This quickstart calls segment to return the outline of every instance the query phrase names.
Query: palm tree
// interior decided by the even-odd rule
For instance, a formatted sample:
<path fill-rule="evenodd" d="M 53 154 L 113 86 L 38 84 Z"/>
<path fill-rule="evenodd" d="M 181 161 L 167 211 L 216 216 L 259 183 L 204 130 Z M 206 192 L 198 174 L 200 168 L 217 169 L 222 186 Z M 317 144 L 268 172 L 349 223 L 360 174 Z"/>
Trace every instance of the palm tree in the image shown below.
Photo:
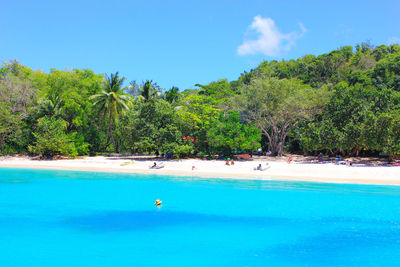
<path fill-rule="evenodd" d="M 142 82 L 142 85 L 138 85 L 136 81 L 132 81 L 129 86 L 128 85 L 125 89 L 127 92 L 129 94 L 140 99 L 144 102 L 149 102 L 153 100 L 162 98 L 162 96 L 160 88 L 157 84 L 151 80 L 147 80 L 146 82 Z"/>
<path fill-rule="evenodd" d="M 169 90 L 165 92 L 164 96 L 165 100 L 169 102 L 171 104 L 177 102 L 179 98 L 179 88 L 178 88 L 174 86 Z"/>
<path fill-rule="evenodd" d="M 104 85 L 104 90 L 98 94 L 91 96 L 90 100 L 91 99 L 95 101 L 93 106 L 98 108 L 99 112 L 99 115 L 105 119 L 108 115 L 109 136 L 112 140 L 115 152 L 118 153 L 118 149 L 115 142 L 112 131 L 112 122 L 116 120 L 118 116 L 129 108 L 130 100 L 129 96 L 124 94 L 121 88 L 123 81 L 124 83 L 125 78 L 118 78 L 118 72 L 110 76 L 106 76 L 106 81 Z"/>
<path fill-rule="evenodd" d="M 39 103 L 39 107 L 38 111 L 39 117 L 42 117 L 47 115 L 52 116 L 59 117 L 62 115 L 64 102 L 62 98 L 58 95 L 51 95 L 46 99 L 42 99 Z"/>
<path fill-rule="evenodd" d="M 159 88 L 157 84 L 152 82 L 152 81 L 147 80 L 140 89 L 139 95 L 143 98 L 145 102 L 148 102 L 159 97 L 160 95 L 160 91 L 158 90 Z"/>

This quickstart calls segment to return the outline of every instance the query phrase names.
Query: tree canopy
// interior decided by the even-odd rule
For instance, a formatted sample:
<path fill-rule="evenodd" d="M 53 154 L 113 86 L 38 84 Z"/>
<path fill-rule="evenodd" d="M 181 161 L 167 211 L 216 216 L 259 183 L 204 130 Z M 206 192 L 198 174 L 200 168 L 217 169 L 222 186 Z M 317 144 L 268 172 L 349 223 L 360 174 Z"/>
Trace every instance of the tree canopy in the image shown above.
<path fill-rule="evenodd" d="M 241 151 L 251 151 L 260 146 L 270 150 L 274 155 L 281 155 L 287 152 L 311 154 L 322 151 L 331 152 L 340 149 L 346 154 L 351 155 L 387 153 L 390 157 L 400 152 L 400 45 L 380 45 L 375 47 L 368 43 L 362 43 L 354 47 L 346 46 L 322 55 L 306 55 L 298 59 L 262 62 L 254 69 L 245 71 L 235 80 L 219 79 L 206 84 L 195 84 L 194 88 L 183 90 L 173 87 L 167 90 L 151 80 L 147 80 L 139 84 L 134 80 L 123 88 L 124 79 L 117 73 L 108 76 L 95 73 L 87 69 L 58 70 L 52 68 L 49 73 L 31 69 L 14 60 L 2 64 L 0 68 L 0 153 L 27 153 L 49 157 L 64 155 L 72 156 L 110 152 L 145 153 L 156 153 L 182 157 L 207 154 L 211 157 L 217 154 L 229 155 Z"/>

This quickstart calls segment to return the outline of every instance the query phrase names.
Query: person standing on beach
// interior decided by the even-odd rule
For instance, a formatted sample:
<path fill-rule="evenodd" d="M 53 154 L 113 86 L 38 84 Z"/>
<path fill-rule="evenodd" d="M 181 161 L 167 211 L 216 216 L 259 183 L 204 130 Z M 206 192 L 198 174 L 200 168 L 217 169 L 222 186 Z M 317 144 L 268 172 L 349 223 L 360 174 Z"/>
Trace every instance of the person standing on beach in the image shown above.
<path fill-rule="evenodd" d="M 262 148 L 260 148 L 262 147 L 258 148 L 257 152 L 259 157 L 260 155 L 261 157 L 262 152 Z"/>

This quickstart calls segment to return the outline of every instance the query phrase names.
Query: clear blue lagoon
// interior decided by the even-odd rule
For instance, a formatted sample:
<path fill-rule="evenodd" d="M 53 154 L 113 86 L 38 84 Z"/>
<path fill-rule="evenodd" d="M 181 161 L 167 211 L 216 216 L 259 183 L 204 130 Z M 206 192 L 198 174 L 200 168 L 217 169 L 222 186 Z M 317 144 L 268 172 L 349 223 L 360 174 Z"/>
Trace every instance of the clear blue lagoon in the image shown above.
<path fill-rule="evenodd" d="M 338 266 L 400 266 L 400 187 L 385 186 L 329 184 L 297 182 L 230 180 L 148 175 L 0 168 L 0 266 Z M 159 208 L 152 205 L 157 197 L 163 201 L 163 206 Z"/>

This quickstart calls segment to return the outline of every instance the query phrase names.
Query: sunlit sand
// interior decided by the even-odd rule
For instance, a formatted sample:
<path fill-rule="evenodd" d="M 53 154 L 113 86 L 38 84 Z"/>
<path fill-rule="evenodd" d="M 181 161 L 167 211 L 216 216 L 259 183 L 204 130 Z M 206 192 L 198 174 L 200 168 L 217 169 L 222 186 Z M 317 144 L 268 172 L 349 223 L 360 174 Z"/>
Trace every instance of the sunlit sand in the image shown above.
<path fill-rule="evenodd" d="M 255 159 L 251 161 L 235 161 L 234 165 L 226 166 L 225 161 L 217 160 L 204 160 L 194 159 L 172 160 L 165 161 L 165 167 L 161 169 L 148 169 L 157 160 L 147 159 L 137 159 L 133 162 L 128 158 L 98 156 L 96 157 L 87 157 L 78 159 L 64 160 L 35 160 L 23 157 L 17 157 L 3 158 L 0 162 L 0 167 L 31 168 L 88 171 L 111 172 L 139 173 L 169 175 L 190 176 L 241 179 L 282 180 L 312 181 L 317 182 L 342 183 L 367 184 L 400 185 L 400 167 L 394 166 L 355 166 L 349 167 L 345 165 L 336 165 L 332 163 L 326 163 L 322 164 L 293 162 L 289 164 L 283 161 L 269 161 L 267 159 Z M 271 168 L 264 171 L 255 171 L 254 168 L 260 164 L 264 164 L 268 161 Z"/>

